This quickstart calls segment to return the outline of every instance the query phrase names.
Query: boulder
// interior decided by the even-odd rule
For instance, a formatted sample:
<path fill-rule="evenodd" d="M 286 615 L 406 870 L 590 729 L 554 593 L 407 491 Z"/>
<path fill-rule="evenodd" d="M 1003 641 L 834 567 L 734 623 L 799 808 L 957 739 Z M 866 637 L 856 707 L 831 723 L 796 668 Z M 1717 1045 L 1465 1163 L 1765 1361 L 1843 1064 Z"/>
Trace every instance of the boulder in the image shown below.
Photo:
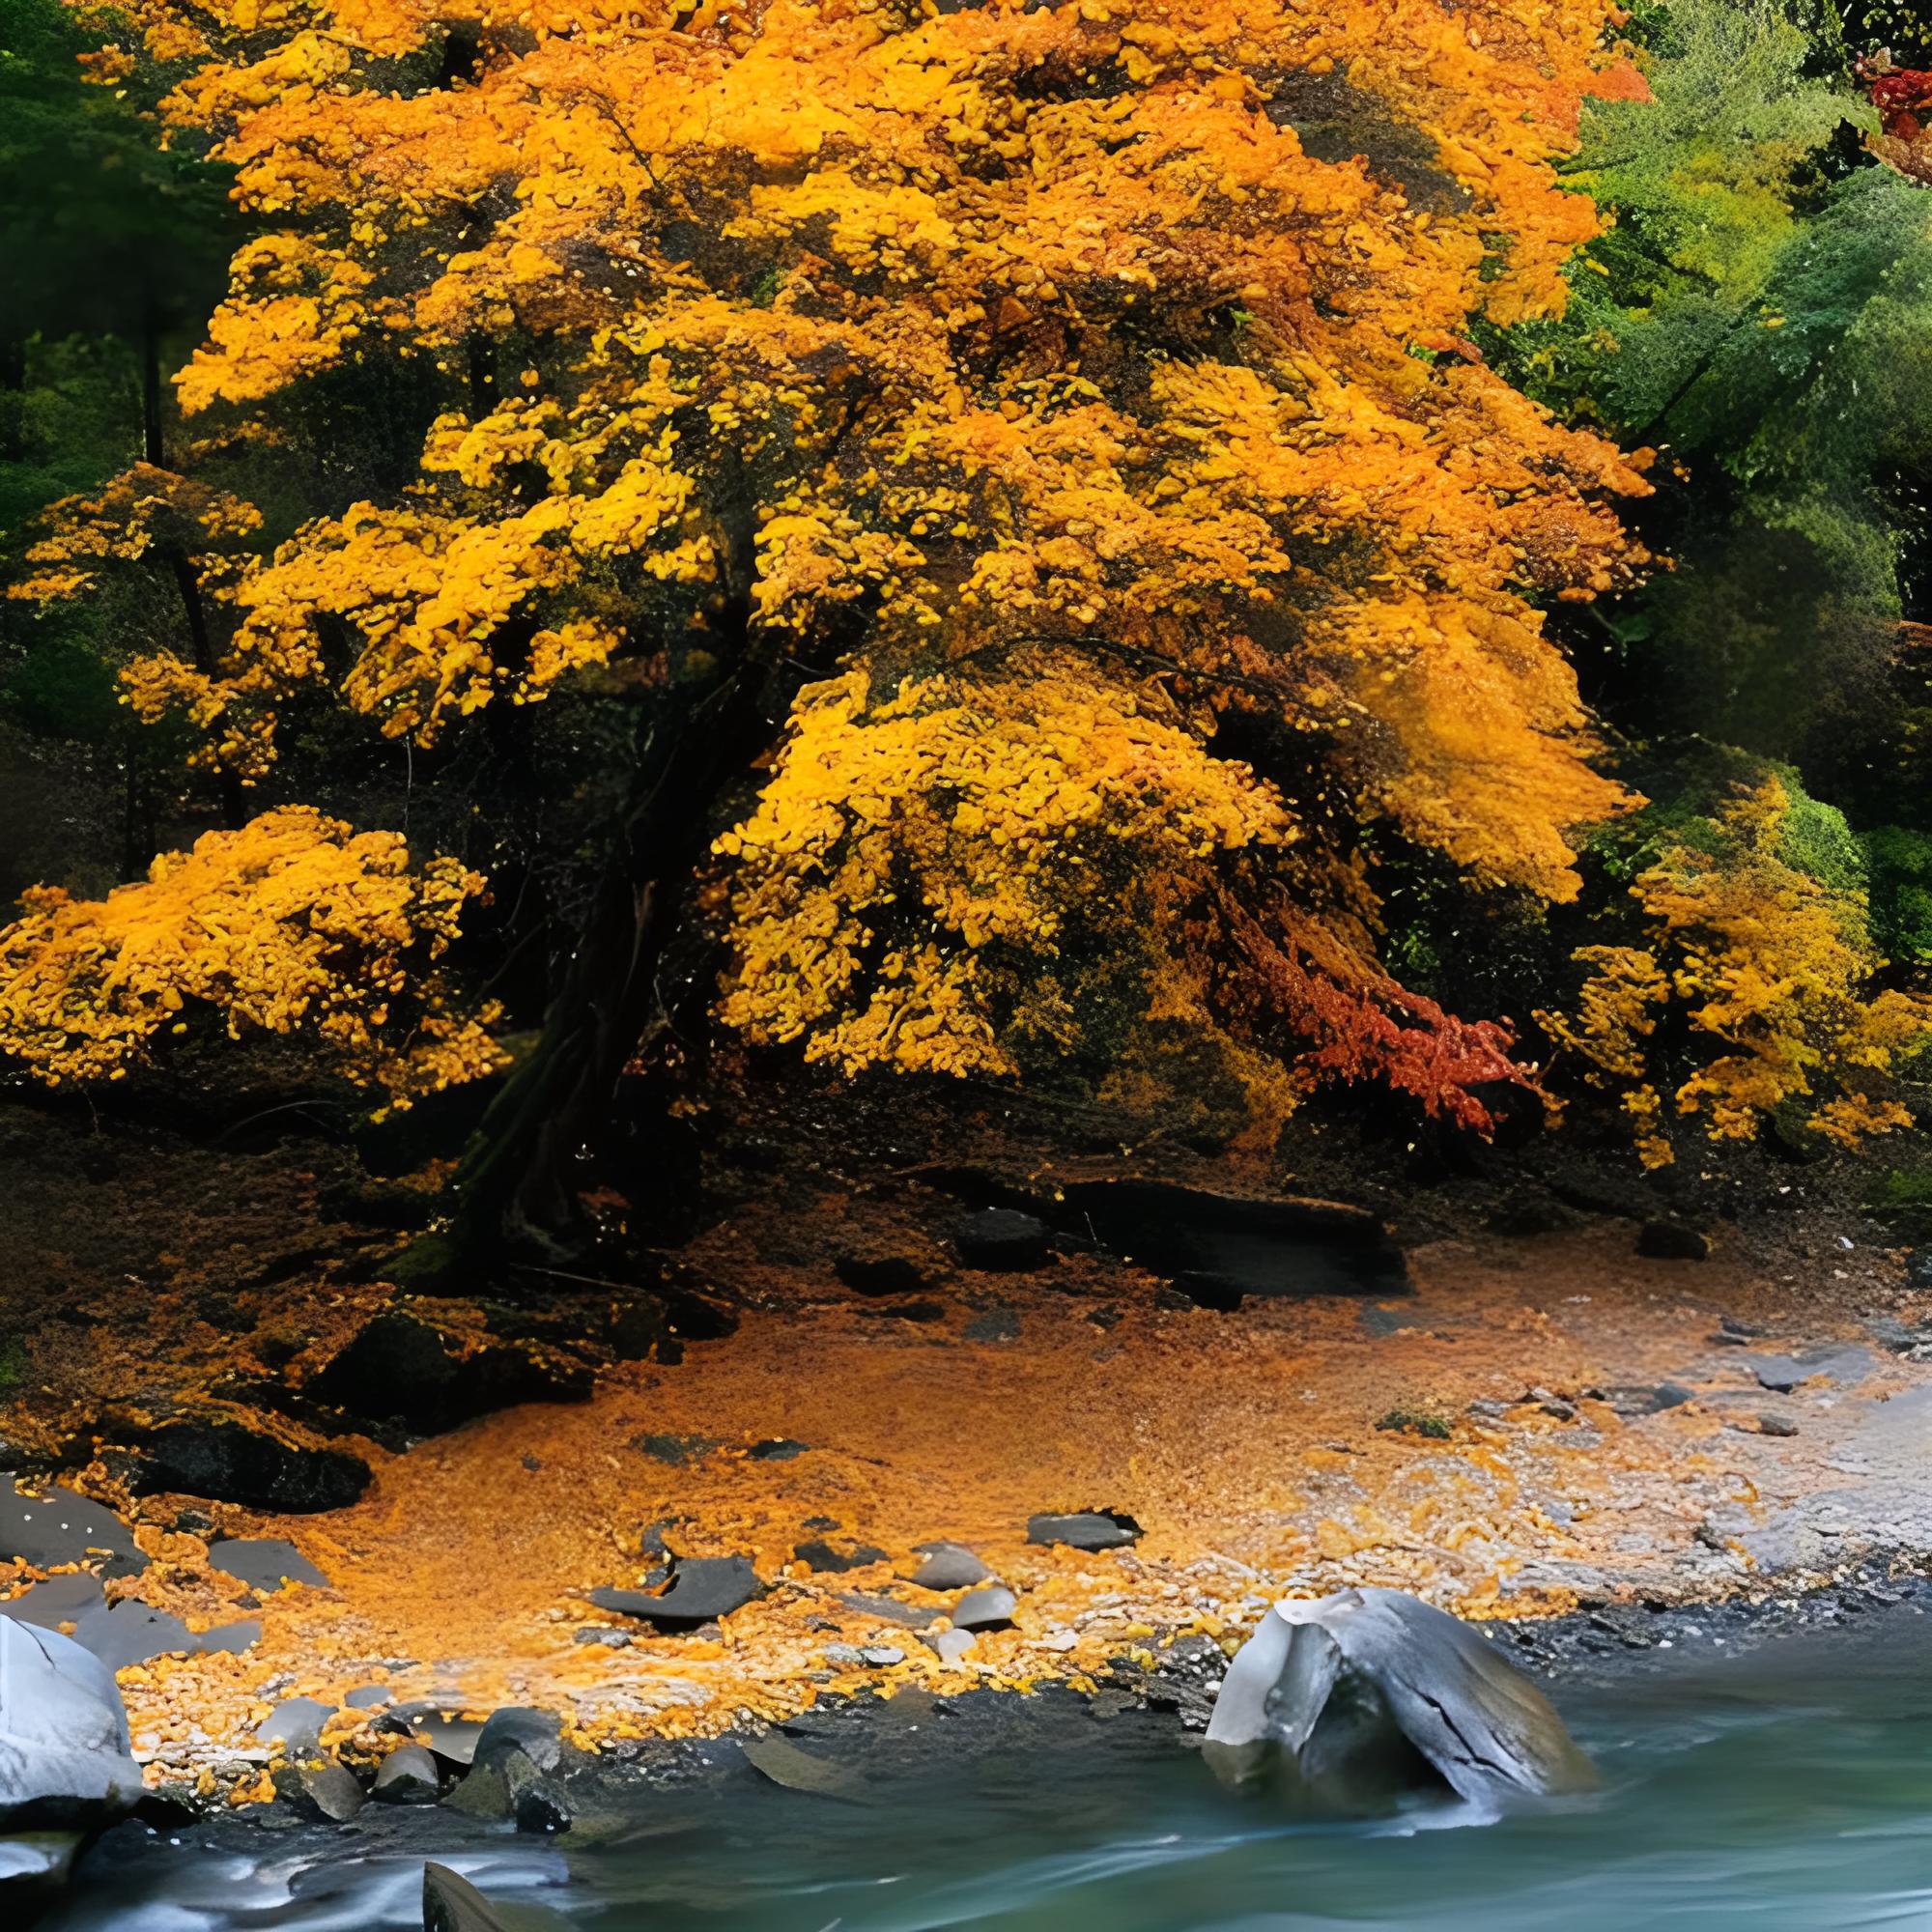
<path fill-rule="evenodd" d="M 1411 1789 L 1443 1788 L 1488 1808 L 1514 1798 L 1566 1794 L 1594 1787 L 1595 1774 L 1542 1693 L 1470 1626 L 1402 1592 L 1364 1586 L 1313 1601 L 1278 1603 L 1232 1662 L 1216 1700 L 1205 1740 L 1209 1762 L 1223 1778 L 1238 1783 L 1275 1774 L 1301 1797 L 1349 1808 L 1391 1800 Z"/>
<path fill-rule="evenodd" d="M 954 1630 L 967 1631 L 1008 1627 L 1017 1606 L 1014 1592 L 1003 1585 L 995 1583 L 971 1589 L 959 1600 L 951 1612 L 951 1620 Z"/>
<path fill-rule="evenodd" d="M 394 1309 L 376 1316 L 311 1380 L 304 1393 L 360 1418 L 396 1423 L 412 1432 L 435 1435 L 491 1411 L 524 1403 L 584 1400 L 590 1395 L 592 1376 L 584 1363 L 558 1358 L 521 1343 L 487 1338 L 479 1344 L 410 1313 Z"/>
<path fill-rule="evenodd" d="M 424 1865 L 423 1918 L 424 1932 L 509 1932 L 509 1926 L 476 1889 L 450 1868 L 431 1861 Z"/>
<path fill-rule="evenodd" d="M 435 1757 L 422 1746 L 407 1743 L 385 1756 L 377 1772 L 372 1788 L 372 1796 L 387 1803 L 411 1804 L 434 1804 L 440 1792 L 440 1776 Z"/>
<path fill-rule="evenodd" d="M 256 1729 L 256 1736 L 262 1743 L 281 1746 L 290 1755 L 301 1755 L 319 1749 L 322 1728 L 335 1713 L 335 1707 L 313 1697 L 294 1697 L 279 1702 Z"/>
<path fill-rule="evenodd" d="M 234 1416 L 194 1417 L 170 1420 L 131 1440 L 130 1487 L 136 1494 L 177 1492 L 215 1499 L 275 1514 L 310 1514 L 345 1507 L 359 1499 L 371 1479 L 371 1469 L 361 1458 L 347 1450 L 289 1440 Z"/>
<path fill-rule="evenodd" d="M 141 1772 L 133 1757 L 125 1707 L 111 1670 L 82 1646 L 57 1634 L 0 1615 L 0 1833 L 92 1832 L 132 1808 L 143 1794 Z"/>
<path fill-rule="evenodd" d="M 273 1776 L 277 1798 L 301 1816 L 317 1822 L 347 1823 L 361 1810 L 366 1797 L 356 1777 L 337 1760 L 317 1754 L 281 1767 Z"/>

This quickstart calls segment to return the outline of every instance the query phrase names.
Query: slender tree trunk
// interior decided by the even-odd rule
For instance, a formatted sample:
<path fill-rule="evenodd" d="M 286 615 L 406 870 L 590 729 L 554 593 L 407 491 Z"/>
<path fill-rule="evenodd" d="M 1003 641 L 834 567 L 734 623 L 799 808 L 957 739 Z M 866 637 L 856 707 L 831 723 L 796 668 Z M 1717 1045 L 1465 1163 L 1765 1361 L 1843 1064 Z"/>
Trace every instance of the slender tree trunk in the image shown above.
<path fill-rule="evenodd" d="M 582 1236 L 582 1214 L 573 1183 L 572 1165 L 608 1116 L 620 1079 L 659 1009 L 658 971 L 677 917 L 681 889 L 703 858 L 716 801 L 767 741 L 766 672 L 743 655 L 701 699 L 652 720 L 583 924 L 547 1012 L 542 1037 L 491 1106 L 457 1180 L 456 1249 L 465 1256 L 502 1246 L 566 1253 Z"/>

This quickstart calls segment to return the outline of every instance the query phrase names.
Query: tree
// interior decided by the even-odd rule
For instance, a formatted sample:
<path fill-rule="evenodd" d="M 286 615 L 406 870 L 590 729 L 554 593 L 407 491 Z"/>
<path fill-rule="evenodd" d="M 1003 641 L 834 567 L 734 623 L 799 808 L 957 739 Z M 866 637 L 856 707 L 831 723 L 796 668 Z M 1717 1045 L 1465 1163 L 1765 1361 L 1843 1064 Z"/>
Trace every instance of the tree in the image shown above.
<path fill-rule="evenodd" d="M 670 935 L 713 906 L 728 945 L 723 1018 L 838 1065 L 1016 1074 L 1069 1065 L 1117 1095 L 1178 1091 L 1208 1063 L 1266 1129 L 1316 1080 L 1374 1075 L 1479 1128 L 1491 1083 L 1532 1084 L 1500 1020 L 1461 1021 L 1397 984 L 1378 956 L 1377 841 L 1437 852 L 1476 889 L 1563 902 L 1578 889 L 1569 827 L 1624 810 L 1541 608 L 1629 584 L 1644 563 L 1608 503 L 1648 490 L 1639 468 L 1590 432 L 1562 428 L 1485 366 L 1467 332 L 1559 311 L 1564 259 L 1594 231 L 1590 205 L 1555 180 L 1583 92 L 1628 92 L 1598 0 L 1323 8 L 1113 0 L 1026 10 L 788 0 L 753 9 L 539 0 L 502 15 L 415 0 L 143 2 L 117 62 L 171 64 L 159 108 L 179 142 L 209 141 L 258 223 L 179 388 L 211 488 L 226 467 L 282 491 L 318 469 L 320 401 L 377 385 L 426 404 L 412 474 L 326 500 L 271 550 L 201 576 L 213 611 L 206 666 L 154 654 L 128 667 L 130 694 L 179 693 L 207 760 L 249 787 L 285 782 L 287 721 L 323 696 L 434 761 L 464 737 L 589 687 L 620 714 L 594 875 L 559 932 L 545 1037 L 509 1077 L 464 1180 L 472 1220 L 557 1238 L 573 1221 L 567 1166 L 656 1022 Z"/>

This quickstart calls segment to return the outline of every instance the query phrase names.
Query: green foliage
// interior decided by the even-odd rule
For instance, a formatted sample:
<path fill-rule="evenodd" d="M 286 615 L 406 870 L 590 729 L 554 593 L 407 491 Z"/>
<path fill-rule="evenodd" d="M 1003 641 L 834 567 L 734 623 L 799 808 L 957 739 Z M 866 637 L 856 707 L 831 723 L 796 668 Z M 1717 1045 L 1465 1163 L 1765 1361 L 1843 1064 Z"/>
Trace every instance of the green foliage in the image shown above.
<path fill-rule="evenodd" d="M 1932 963 L 1932 836 L 1893 826 L 1884 826 L 1865 835 L 1863 843 L 1870 879 L 1870 900 L 1874 937 L 1889 958 L 1900 962 Z"/>
<path fill-rule="evenodd" d="M 1411 1406 L 1398 1405 L 1386 1410 L 1374 1426 L 1379 1431 L 1412 1435 L 1438 1440 L 1451 1439 L 1452 1424 L 1448 1419 L 1438 1414 Z"/>

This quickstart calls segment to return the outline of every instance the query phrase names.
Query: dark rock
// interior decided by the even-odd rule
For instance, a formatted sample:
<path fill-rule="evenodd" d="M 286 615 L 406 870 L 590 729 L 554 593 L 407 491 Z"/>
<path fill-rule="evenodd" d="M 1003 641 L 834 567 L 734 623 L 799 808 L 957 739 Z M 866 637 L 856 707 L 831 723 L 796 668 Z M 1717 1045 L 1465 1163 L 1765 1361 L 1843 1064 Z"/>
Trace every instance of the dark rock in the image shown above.
<path fill-rule="evenodd" d="M 947 1308 L 939 1302 L 928 1300 L 869 1306 L 858 1312 L 882 1319 L 896 1319 L 919 1323 L 930 1323 L 945 1321 Z"/>
<path fill-rule="evenodd" d="M 1229 1666 L 1206 1733 L 1209 1762 L 1219 1775 L 1238 1783 L 1276 1769 L 1295 1778 L 1308 1793 L 1353 1808 L 1364 1803 L 1389 1803 L 1411 1786 L 1445 1785 L 1465 1801 L 1486 1804 L 1519 1795 L 1553 1795 L 1591 1789 L 1596 1776 L 1542 1693 L 1470 1626 L 1404 1593 L 1363 1586 L 1312 1602 L 1280 1601 Z"/>
<path fill-rule="evenodd" d="M 495 1710 L 483 1724 L 474 1745 L 472 1765 L 487 1766 L 518 1750 L 541 1771 L 556 1770 L 564 1754 L 561 1719 L 555 1714 L 531 1707 L 508 1706 Z"/>
<path fill-rule="evenodd" d="M 911 1629 L 922 1629 L 935 1621 L 938 1615 L 936 1611 L 905 1605 L 888 1597 L 856 1591 L 838 1592 L 838 1601 L 866 1614 Z"/>
<path fill-rule="evenodd" d="M 1794 1437 L 1800 1433 L 1799 1426 L 1796 1422 L 1784 1417 L 1762 1413 L 1758 1418 L 1756 1433 L 1764 1435 L 1777 1437 Z"/>
<path fill-rule="evenodd" d="M 810 1445 L 793 1439 L 781 1437 L 761 1440 L 752 1445 L 746 1452 L 749 1459 L 764 1462 L 789 1462 L 808 1452 Z"/>
<path fill-rule="evenodd" d="M 560 1789 L 548 1781 L 540 1779 L 527 1785 L 515 1795 L 513 1815 L 518 1833 L 533 1834 L 555 1834 L 570 1831 L 573 1821 L 573 1814 Z"/>
<path fill-rule="evenodd" d="M 969 1588 L 990 1579 L 992 1573 L 972 1550 L 956 1543 L 938 1541 L 916 1546 L 918 1551 L 924 1559 L 910 1580 L 917 1586 L 936 1591 Z"/>
<path fill-rule="evenodd" d="M 969 1590 L 952 1609 L 951 1620 L 955 1630 L 974 1630 L 1009 1627 L 1016 1605 L 1015 1593 L 1003 1585 L 993 1584 Z"/>
<path fill-rule="evenodd" d="M 474 1887 L 448 1867 L 433 1862 L 424 1863 L 423 1903 L 423 1932 L 509 1932 L 508 1924 Z"/>
<path fill-rule="evenodd" d="M 1020 1316 L 1011 1308 L 998 1307 L 976 1316 L 967 1321 L 962 1330 L 964 1340 L 979 1343 L 995 1343 L 1017 1340 L 1022 1333 Z"/>
<path fill-rule="evenodd" d="M 321 1822 L 347 1823 L 360 1811 L 366 1797 L 356 1777 L 333 1757 L 310 1756 L 281 1767 L 273 1776 L 278 1801 L 291 1805 L 298 1815 Z"/>
<path fill-rule="evenodd" d="M 355 1688 L 348 1692 L 344 1699 L 346 1707 L 361 1710 L 379 1709 L 392 1702 L 392 1693 L 386 1687 L 379 1685 L 368 1685 Z"/>
<path fill-rule="evenodd" d="M 0 1615 L 0 1830 L 8 1833 L 91 1831 L 129 1811 L 144 1796 L 140 1767 L 133 1761 L 126 1711 L 111 1669 L 69 1637 Z"/>
<path fill-rule="evenodd" d="M 744 1741 L 741 1747 L 745 1758 L 765 1777 L 786 1789 L 830 1797 L 852 1797 L 859 1789 L 858 1779 L 849 1772 L 805 1750 L 781 1736 L 771 1735 Z"/>
<path fill-rule="evenodd" d="M 841 1551 L 822 1540 L 813 1539 L 797 1545 L 793 1551 L 795 1559 L 806 1562 L 813 1572 L 839 1574 L 887 1560 L 886 1552 L 869 1545 L 858 1545 L 848 1551 Z"/>
<path fill-rule="evenodd" d="M 954 1246 L 964 1265 L 981 1271 L 1021 1271 L 1038 1267 L 1048 1259 L 1053 1240 L 1045 1224 L 1035 1215 L 1005 1208 L 990 1208 L 970 1215 L 958 1226 L 953 1236 Z"/>
<path fill-rule="evenodd" d="M 1168 1280 L 1201 1305 L 1232 1309 L 1247 1293 L 1272 1297 L 1333 1293 L 1391 1295 L 1409 1288 L 1406 1260 L 1378 1217 L 1350 1205 L 1301 1198 L 1270 1199 L 1233 1196 L 1158 1181 L 1126 1179 L 1074 1183 L 1064 1189 L 1063 1208 L 1074 1223 L 1090 1227 L 1101 1246 Z"/>
<path fill-rule="evenodd" d="M 440 1787 L 440 1776 L 435 1758 L 429 1750 L 420 1745 L 404 1744 L 385 1756 L 376 1774 L 371 1793 L 373 1797 L 387 1804 L 423 1804 L 436 1803 Z"/>
<path fill-rule="evenodd" d="M 1086 1319 L 1094 1325 L 1103 1330 L 1108 1330 L 1118 1325 L 1122 1319 L 1122 1314 L 1118 1307 L 1108 1304 L 1090 1311 Z"/>
<path fill-rule="evenodd" d="M 0 1481 L 0 1559 L 17 1560 L 43 1570 L 69 1564 L 82 1564 L 108 1577 L 136 1575 L 148 1565 L 125 1524 L 102 1506 L 69 1490 L 52 1486 L 40 1495 L 22 1488 L 15 1477 Z"/>
<path fill-rule="evenodd" d="M 1028 1519 L 1028 1542 L 1037 1545 L 1062 1544 L 1078 1550 L 1098 1551 L 1131 1545 L 1142 1533 L 1141 1526 L 1130 1517 L 1119 1512 L 1104 1511 L 1065 1514 L 1037 1514 Z"/>
<path fill-rule="evenodd" d="M 1486 1225 L 1491 1232 L 1510 1237 L 1532 1237 L 1565 1231 L 1577 1225 L 1578 1217 L 1575 1211 L 1553 1196 L 1541 1192 L 1526 1190 L 1513 1195 L 1489 1215 Z"/>
<path fill-rule="evenodd" d="M 1649 1412 L 1662 1412 L 1683 1406 L 1695 1400 L 1695 1392 L 1680 1384 L 1666 1382 L 1658 1384 L 1653 1392 Z"/>
<path fill-rule="evenodd" d="M 40 1628 L 50 1629 L 74 1622 L 91 1611 L 103 1607 L 105 1601 L 101 1580 L 94 1574 L 83 1571 L 50 1577 L 29 1588 L 23 1594 L 0 1604 L 0 1614 Z"/>
<path fill-rule="evenodd" d="M 925 1274 L 916 1264 L 899 1257 L 873 1258 L 845 1254 L 835 1259 L 834 1271 L 838 1279 L 856 1293 L 867 1296 L 887 1297 L 917 1294 L 929 1286 Z"/>
<path fill-rule="evenodd" d="M 1761 1337 L 1767 1332 L 1763 1327 L 1747 1323 L 1725 1314 L 1719 1318 L 1719 1334 L 1722 1340 L 1741 1342 Z"/>
<path fill-rule="evenodd" d="M 76 1623 L 73 1638 L 114 1671 L 162 1655 L 212 1652 L 240 1652 L 258 1639 L 262 1630 L 258 1621 L 242 1621 L 192 1634 L 181 1620 L 134 1599 L 127 1599 L 113 1605 L 89 1611 Z"/>
<path fill-rule="evenodd" d="M 680 1466 L 713 1452 L 722 1446 L 720 1439 L 695 1435 L 682 1435 L 646 1433 L 632 1439 L 631 1446 L 645 1456 L 670 1466 Z"/>
<path fill-rule="evenodd" d="M 1681 1223 L 1665 1219 L 1651 1219 L 1643 1223 L 1636 1237 L 1635 1250 L 1638 1255 L 1652 1259 L 1692 1261 L 1708 1259 L 1709 1244 L 1705 1235 Z"/>
<path fill-rule="evenodd" d="M 454 1768 L 466 1769 L 470 1765 L 484 1728 L 484 1720 L 468 1719 L 436 1702 L 416 1702 L 396 1707 L 390 1715 L 408 1725 L 412 1740 L 428 1747 L 438 1759 Z"/>
<path fill-rule="evenodd" d="M 323 1727 L 334 1713 L 334 1707 L 309 1696 L 282 1700 L 257 1728 L 256 1735 L 261 1742 L 283 1745 L 292 1755 L 298 1756 L 318 1750 Z"/>
<path fill-rule="evenodd" d="M 278 1539 L 225 1539 L 211 1546 L 209 1561 L 214 1567 L 259 1590 L 271 1593 L 290 1582 L 327 1588 L 330 1580 L 288 1542 Z"/>
<path fill-rule="evenodd" d="M 748 1557 L 679 1559 L 674 1566 L 669 1585 L 656 1596 L 636 1590 L 602 1587 L 585 1592 L 586 1600 L 601 1608 L 669 1627 L 689 1628 L 726 1615 L 765 1594 Z"/>
<path fill-rule="evenodd" d="M 1921 1290 L 1932 1289 L 1932 1249 L 1914 1249 L 1906 1264 L 1906 1283 L 1913 1288 Z"/>
<path fill-rule="evenodd" d="M 475 1347 L 412 1314 L 393 1309 L 377 1316 L 309 1382 L 305 1393 L 355 1416 L 399 1423 L 413 1431 L 434 1435 L 494 1410 L 526 1403 L 587 1400 L 593 1378 L 586 1364 L 540 1353 L 522 1343 L 491 1340 Z"/>
<path fill-rule="evenodd" d="M 278 1514 L 311 1514 L 345 1507 L 359 1499 L 372 1477 L 362 1458 L 339 1448 L 293 1444 L 238 1419 L 181 1418 L 140 1435 L 132 1443 L 131 1486 L 135 1493 L 183 1492 Z"/>

